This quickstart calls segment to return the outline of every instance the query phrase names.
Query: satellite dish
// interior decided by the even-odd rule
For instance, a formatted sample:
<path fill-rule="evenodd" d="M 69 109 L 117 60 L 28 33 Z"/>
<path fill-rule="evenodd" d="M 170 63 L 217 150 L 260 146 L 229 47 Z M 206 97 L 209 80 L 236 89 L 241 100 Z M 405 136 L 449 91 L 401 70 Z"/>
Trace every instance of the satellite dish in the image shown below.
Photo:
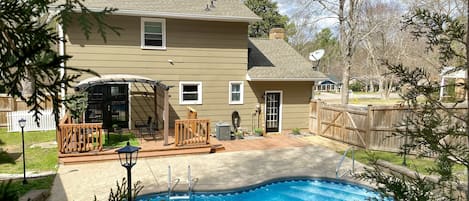
<path fill-rule="evenodd" d="M 315 51 L 310 53 L 309 56 L 309 60 L 312 61 L 318 61 L 324 56 L 325 52 L 325 50 L 323 49 L 319 49 Z"/>

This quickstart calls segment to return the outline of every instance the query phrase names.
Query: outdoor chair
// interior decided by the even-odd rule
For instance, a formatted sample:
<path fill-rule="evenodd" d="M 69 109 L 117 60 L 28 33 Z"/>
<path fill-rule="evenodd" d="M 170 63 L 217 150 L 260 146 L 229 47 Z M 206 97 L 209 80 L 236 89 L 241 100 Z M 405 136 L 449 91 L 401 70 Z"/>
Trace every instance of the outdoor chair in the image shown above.
<path fill-rule="evenodd" d="M 156 132 L 156 126 L 153 122 L 152 124 L 152 117 L 148 117 L 148 119 L 145 123 L 145 121 L 137 121 L 135 122 L 135 126 L 139 131 L 139 135 L 142 139 L 144 136 L 145 135 L 150 135 L 154 137 L 152 138 L 155 138 Z"/>

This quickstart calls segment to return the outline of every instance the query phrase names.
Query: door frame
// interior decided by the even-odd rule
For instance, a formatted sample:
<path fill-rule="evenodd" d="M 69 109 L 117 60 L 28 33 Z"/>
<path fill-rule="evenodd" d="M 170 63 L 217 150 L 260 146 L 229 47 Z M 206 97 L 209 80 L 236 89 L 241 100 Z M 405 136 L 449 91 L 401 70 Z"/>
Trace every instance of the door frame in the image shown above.
<path fill-rule="evenodd" d="M 268 93 L 280 93 L 280 97 L 279 112 L 279 125 L 278 127 L 279 131 L 277 132 L 281 133 L 282 131 L 282 125 L 283 119 L 282 121 L 283 108 L 282 110 L 283 102 L 283 91 L 281 90 L 266 90 L 264 93 L 264 125 L 265 123 L 264 129 L 266 132 L 267 134 L 267 128 L 266 130 L 267 124 L 266 126 L 267 110 L 267 99 L 266 97 Z M 272 133 L 274 132 L 269 132 Z"/>
<path fill-rule="evenodd" d="M 127 98 L 125 99 L 127 102 L 127 116 L 128 118 L 127 125 L 130 130 L 131 122 L 131 83 L 125 82 L 117 82 L 113 83 L 106 83 L 95 85 L 87 89 L 91 89 L 93 87 L 103 87 L 105 91 L 103 91 L 103 96 L 108 95 L 110 95 L 108 89 L 110 90 L 110 88 L 114 85 L 122 85 L 127 87 Z M 105 122 L 106 115 L 103 114 L 108 113 L 106 105 L 106 98 L 103 98 L 102 102 L 99 104 L 101 104 L 102 114 L 103 115 L 102 120 L 103 127 L 106 125 Z M 109 125 L 109 128 L 113 127 L 112 126 L 112 116 L 110 120 L 111 125 Z"/>

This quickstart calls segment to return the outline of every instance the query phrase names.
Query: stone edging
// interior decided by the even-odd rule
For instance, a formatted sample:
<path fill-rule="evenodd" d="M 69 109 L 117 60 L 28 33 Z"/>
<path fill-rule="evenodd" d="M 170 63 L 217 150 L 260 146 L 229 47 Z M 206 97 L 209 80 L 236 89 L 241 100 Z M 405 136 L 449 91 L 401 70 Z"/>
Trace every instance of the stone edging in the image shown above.
<path fill-rule="evenodd" d="M 26 176 L 27 178 L 31 178 L 44 177 L 53 175 L 58 174 L 54 171 L 45 171 L 47 172 L 33 173 L 28 173 L 27 171 Z M 9 180 L 14 180 L 21 179 L 23 178 L 23 174 L 0 174 L 0 181 Z"/>
<path fill-rule="evenodd" d="M 418 172 L 414 171 L 402 166 L 395 165 L 386 161 L 382 160 L 378 160 L 376 163 L 380 166 L 389 170 L 390 171 L 402 174 L 408 177 L 413 178 L 417 178 L 417 175 L 421 175 L 426 179 L 434 183 L 438 183 L 439 179 L 439 177 L 431 175 L 427 175 L 419 174 Z M 463 183 L 464 184 L 456 184 L 455 182 L 455 186 L 457 186 L 457 189 L 466 192 L 467 190 L 467 185 Z"/>

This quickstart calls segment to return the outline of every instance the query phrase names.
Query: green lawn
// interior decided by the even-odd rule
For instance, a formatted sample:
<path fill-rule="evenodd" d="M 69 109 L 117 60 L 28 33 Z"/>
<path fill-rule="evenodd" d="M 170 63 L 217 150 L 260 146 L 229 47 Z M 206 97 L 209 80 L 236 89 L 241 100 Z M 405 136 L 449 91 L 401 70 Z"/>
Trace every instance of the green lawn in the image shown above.
<path fill-rule="evenodd" d="M 372 155 L 378 159 L 386 161 L 396 165 L 402 165 L 403 161 L 403 157 L 397 153 L 378 151 L 366 151 L 361 149 L 359 150 L 355 150 L 355 159 L 360 162 L 364 164 L 368 164 Z M 434 160 L 430 158 L 418 158 L 412 155 L 407 156 L 406 164 L 408 168 L 423 174 L 431 174 L 427 169 L 435 165 Z M 465 166 L 457 164 L 459 165 L 454 166 L 453 171 L 457 174 L 465 171 Z M 347 157 L 351 158 L 351 154 L 350 151 L 347 155 Z M 340 153 L 343 154 L 343 151 Z"/>
<path fill-rule="evenodd" d="M 45 149 L 41 148 L 30 148 L 31 145 L 37 143 L 55 141 L 56 134 L 55 131 L 47 131 L 45 132 L 25 132 L 26 170 L 38 172 L 43 171 L 56 171 L 58 161 L 57 148 L 49 148 Z M 16 132 L 10 133 L 6 132 L 6 129 L 2 128 L 0 131 L 0 141 L 2 142 L 0 146 L 0 173 L 22 173 L 23 169 L 22 158 L 21 133 Z"/>
<path fill-rule="evenodd" d="M 133 133 L 129 132 L 127 132 L 120 135 L 116 133 L 110 133 L 109 136 L 109 140 L 107 134 L 104 134 L 104 147 L 107 148 L 118 148 L 126 146 L 127 141 L 130 141 L 130 144 L 133 146 L 137 146 L 139 145 L 139 141 L 138 140 Z"/>
<path fill-rule="evenodd" d="M 51 131 L 45 131 L 43 132 L 41 131 L 25 132 L 25 143 L 26 145 L 30 145 L 36 143 L 52 141 L 55 141 L 56 135 L 56 134 L 55 130 Z M 17 145 L 21 146 L 21 133 L 19 132 L 14 132 L 8 133 L 6 128 L 0 128 L 0 140 L 5 144 L 0 144 L 0 147 L 7 145 Z"/>
<path fill-rule="evenodd" d="M 31 145 L 38 143 L 55 141 L 56 135 L 56 131 L 47 131 L 45 132 L 25 132 L 25 141 L 26 171 L 30 172 L 55 171 L 57 170 L 58 156 L 57 148 L 38 148 L 40 147 L 30 148 Z M 5 128 L 0 128 L 0 173 L 14 173 L 19 174 L 23 172 L 21 137 L 21 133 L 17 132 L 8 133 Z M 11 183 L 10 190 L 17 193 L 19 197 L 23 195 L 30 190 L 35 189 L 50 189 L 54 180 L 55 176 L 41 177 L 43 178 L 28 179 L 28 185 L 23 185 L 21 180 L 16 180 Z"/>
<path fill-rule="evenodd" d="M 38 189 L 50 189 L 53 183 L 55 176 L 55 175 L 51 176 L 43 177 L 40 178 L 28 179 L 28 184 L 24 185 L 22 184 L 22 180 L 14 181 L 11 184 L 11 189 L 16 192 L 21 196 L 28 192 L 29 190 Z"/>

